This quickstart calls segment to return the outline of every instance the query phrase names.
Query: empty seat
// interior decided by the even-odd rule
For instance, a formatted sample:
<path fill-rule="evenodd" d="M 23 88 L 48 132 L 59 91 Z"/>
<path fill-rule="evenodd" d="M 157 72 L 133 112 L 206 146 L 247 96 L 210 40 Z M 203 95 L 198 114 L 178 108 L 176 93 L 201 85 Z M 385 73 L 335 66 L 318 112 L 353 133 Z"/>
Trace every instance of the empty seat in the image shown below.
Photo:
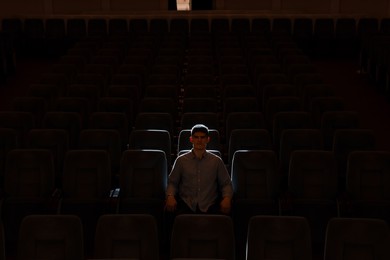
<path fill-rule="evenodd" d="M 296 216 L 255 216 L 250 220 L 248 228 L 247 249 L 246 260 L 265 259 L 301 259 L 312 260 L 311 239 L 310 228 L 305 218 Z"/>
<path fill-rule="evenodd" d="M 281 173 L 284 177 L 282 185 L 286 184 L 288 173 L 291 155 L 292 152 L 298 150 L 323 150 L 323 140 L 321 131 L 317 129 L 287 129 L 282 132 L 280 141 L 279 152 L 279 160 Z"/>
<path fill-rule="evenodd" d="M 173 225 L 172 236 L 170 251 L 170 257 L 173 259 L 188 258 L 197 258 L 222 259 L 231 260 L 235 259 L 234 233 L 232 220 L 228 216 L 220 215 L 200 215 L 184 214 L 176 217 Z"/>
<path fill-rule="evenodd" d="M 376 219 L 346 218 L 334 218 L 329 221 L 327 228 L 324 259 L 327 260 L 347 260 L 352 259 L 356 260 L 375 259 L 382 260 L 389 259 L 390 255 L 390 249 L 389 251 L 390 241 L 389 228 L 387 223 L 385 221 Z"/>
<path fill-rule="evenodd" d="M 60 207 L 58 212 L 61 214 L 73 214 L 79 216 L 83 224 L 85 248 L 88 253 L 92 250 L 93 241 L 97 220 L 102 215 L 114 212 L 109 202 L 109 198 L 111 186 L 111 167 L 110 158 L 108 152 L 104 150 L 69 150 L 65 156 L 62 180 L 62 195 Z"/>
<path fill-rule="evenodd" d="M 18 148 L 18 141 L 16 132 L 14 129 L 4 128 L 0 128 L 0 188 L 3 189 L 4 187 L 4 179 L 5 165 L 6 159 L 8 152 L 14 149 Z"/>
<path fill-rule="evenodd" d="M 128 150 L 122 153 L 120 168 L 120 198 L 118 206 L 118 212 L 122 214 L 150 214 L 154 216 L 158 227 L 158 237 L 162 239 L 164 206 L 165 196 L 165 192 L 167 184 L 168 168 L 167 162 L 165 154 L 162 150 L 144 149 L 140 150 Z"/>
<path fill-rule="evenodd" d="M 84 259 L 83 234 L 83 227 L 79 218 L 71 215 L 32 215 L 26 217 L 21 224 L 19 236 L 18 253 L 18 259 L 58 259 L 58 257 L 62 257 L 64 259 L 76 259 L 80 260 Z"/>
<path fill-rule="evenodd" d="M 280 143 L 281 136 L 284 130 L 289 129 L 307 129 L 313 127 L 310 113 L 302 111 L 291 112 L 279 112 L 273 115 L 272 135 L 273 139 L 273 143 L 277 148 Z"/>
<path fill-rule="evenodd" d="M 151 215 L 143 214 L 122 214 L 120 215 L 104 215 L 99 218 L 96 229 L 95 240 L 94 258 L 99 259 L 129 258 L 133 259 L 140 257 L 146 260 L 159 260 L 158 230 L 155 219 Z"/>
<path fill-rule="evenodd" d="M 248 33 L 250 32 L 250 23 L 249 19 L 243 18 L 233 18 L 231 21 L 231 32 L 236 33 L 241 33 L 239 34 Z"/>
<path fill-rule="evenodd" d="M 313 34 L 314 46 L 314 51 L 315 55 L 322 57 L 326 57 L 326 55 L 330 55 L 334 53 L 332 53 L 334 44 L 333 43 L 335 35 L 335 28 L 334 19 L 332 18 L 316 18 L 314 24 Z"/>
<path fill-rule="evenodd" d="M 354 151 L 349 154 L 347 165 L 346 188 L 347 196 L 344 201 L 341 199 L 341 217 L 353 217 L 376 218 L 382 219 L 388 222 L 390 219 L 390 199 L 387 193 L 389 182 L 387 181 L 390 171 L 390 153 L 387 151 Z"/>
<path fill-rule="evenodd" d="M 63 96 L 65 97 L 60 97 L 56 100 L 52 110 L 49 110 L 45 115 L 43 123 L 43 127 L 46 127 L 45 122 L 47 114 L 55 112 L 60 112 L 73 113 L 77 114 L 80 118 L 81 122 L 80 123 L 80 127 L 83 128 L 88 126 L 88 117 L 90 113 L 91 113 L 89 104 L 88 99 L 81 97 L 71 97 Z"/>
<path fill-rule="evenodd" d="M 15 254 L 16 244 L 18 237 L 19 225 L 24 217 L 31 214 L 55 214 L 57 208 L 56 199 L 52 197 L 55 190 L 55 176 L 53 160 L 53 156 L 49 150 L 39 149 L 15 149 L 8 152 L 5 168 L 4 183 L 4 196 L 2 204 L 2 219 L 4 224 L 6 237 L 6 247 L 11 255 Z"/>
<path fill-rule="evenodd" d="M 128 27 L 128 21 L 125 19 L 117 18 L 113 18 L 108 20 L 108 35 L 111 36 L 127 36 L 128 32 L 129 32 Z"/>
<path fill-rule="evenodd" d="M 237 254 L 237 259 L 244 259 L 245 253 L 245 244 L 249 220 L 252 216 L 259 215 L 279 215 L 278 201 L 280 190 L 279 176 L 277 170 L 277 157 L 274 151 L 268 150 L 239 150 L 234 153 L 231 170 L 231 174 L 234 191 L 234 198 L 232 215 L 235 227 L 235 231 Z"/>
<path fill-rule="evenodd" d="M 35 127 L 35 123 L 34 121 L 33 114 L 29 112 L 5 111 L 1 111 L 0 114 L 0 127 L 3 128 L 7 128 L 14 129 L 17 135 L 18 141 L 21 146 L 25 145 L 27 141 L 27 135 L 30 130 Z"/>
<path fill-rule="evenodd" d="M 340 129 L 355 129 L 359 128 L 359 120 L 357 112 L 353 111 L 329 111 L 322 114 L 321 124 L 320 128 L 323 134 L 324 138 L 324 148 L 328 150 L 332 149 L 334 133 L 335 130 Z"/>
<path fill-rule="evenodd" d="M 226 133 L 226 141 L 228 141 L 231 135 L 231 132 L 236 129 L 265 129 L 265 124 L 263 114 L 260 112 L 232 112 L 227 116 L 226 121 L 225 129 Z"/>
<path fill-rule="evenodd" d="M 138 113 L 135 120 L 134 129 L 139 130 L 153 130 L 151 129 L 160 130 L 165 130 L 169 132 L 172 137 L 176 136 L 176 132 L 174 130 L 174 122 L 171 114 L 167 113 L 166 113 L 140 112 L 142 113 Z"/>
<path fill-rule="evenodd" d="M 130 19 L 129 24 L 129 31 L 130 33 L 135 35 L 145 33 L 149 31 L 147 19 L 137 18 L 133 18 L 135 19 Z"/>
<path fill-rule="evenodd" d="M 129 136 L 129 149 L 135 150 L 142 149 L 153 149 L 160 150 L 164 152 L 166 157 L 168 167 L 172 166 L 171 165 L 171 137 L 168 131 L 164 130 L 133 130 Z"/>
<path fill-rule="evenodd" d="M 163 113 L 167 113 L 171 114 L 173 118 L 175 118 L 177 113 L 177 108 L 174 100 L 170 98 L 151 98 L 147 97 L 149 98 L 143 98 L 140 103 L 139 112 L 152 112 Z"/>
<path fill-rule="evenodd" d="M 214 85 L 204 84 L 200 85 L 189 85 L 185 86 L 184 91 L 184 98 L 209 98 L 216 99 L 217 97 L 218 88 Z"/>
<path fill-rule="evenodd" d="M 236 129 L 231 132 L 230 137 L 228 143 L 228 165 L 231 165 L 234 153 L 239 150 L 271 150 L 272 148 L 270 135 L 268 131 L 264 129 Z"/>
<path fill-rule="evenodd" d="M 105 19 L 101 18 L 92 18 L 88 20 L 87 31 L 87 35 L 90 37 L 99 37 L 103 38 L 107 36 L 107 23 Z"/>
<path fill-rule="evenodd" d="M 55 170 L 55 179 L 56 187 L 60 188 L 62 185 L 61 179 L 63 168 L 63 163 L 65 155 L 69 148 L 69 135 L 67 131 L 63 129 L 32 129 L 28 134 L 28 140 L 27 147 L 33 149 L 46 149 L 51 151 L 53 157 L 53 161 Z"/>
<path fill-rule="evenodd" d="M 258 98 L 252 97 L 239 97 L 235 98 L 227 98 L 224 100 L 223 109 L 223 115 L 225 119 L 227 118 L 230 113 L 237 112 L 260 112 L 259 103 L 257 99 Z"/>
<path fill-rule="evenodd" d="M 45 99 L 48 108 L 52 107 L 56 99 L 60 94 L 60 90 L 56 85 L 48 84 L 31 84 L 28 88 L 27 92 L 27 96 L 34 97 L 41 97 Z"/>
<path fill-rule="evenodd" d="M 217 113 L 211 112 L 186 112 L 188 113 L 183 113 L 180 120 L 180 128 L 183 129 L 191 129 L 195 124 L 199 124 L 200 123 L 205 125 L 209 128 L 212 129 L 216 129 L 218 130 L 220 128 L 219 123 L 219 117 Z"/>
<path fill-rule="evenodd" d="M 313 121 L 316 127 L 320 127 L 320 125 L 323 113 L 329 111 L 340 111 L 344 110 L 345 105 L 343 99 L 340 97 L 335 97 L 331 96 L 329 97 L 320 97 L 312 98 L 311 101 L 309 110 L 311 113 L 313 117 Z"/>
<path fill-rule="evenodd" d="M 265 105 L 265 111 L 264 109 L 266 123 L 267 127 L 272 131 L 274 117 L 276 113 L 281 112 L 298 112 L 302 110 L 302 101 L 299 97 L 287 96 L 282 96 L 278 97 L 275 97 L 269 98 L 266 104 Z"/>
<path fill-rule="evenodd" d="M 49 129 L 62 129 L 68 132 L 69 140 L 69 144 L 70 148 L 77 147 L 78 141 L 79 133 L 82 128 L 81 118 L 79 114 L 75 112 L 47 112 L 44 117 L 43 122 L 43 127 Z"/>
<path fill-rule="evenodd" d="M 134 125 L 134 121 L 136 116 L 138 103 L 137 104 L 137 100 L 133 100 L 133 99 L 126 96 L 121 96 L 123 97 L 102 97 L 98 99 L 98 106 L 97 111 L 100 112 L 104 112 L 121 113 L 125 114 L 128 120 L 129 126 L 130 127 Z"/>
<path fill-rule="evenodd" d="M 43 117 L 46 112 L 48 107 L 46 102 L 44 98 L 42 97 L 17 97 L 12 100 L 13 111 L 24 112 L 28 112 L 32 113 L 35 124 L 35 127 L 39 128 L 41 125 Z"/>
<path fill-rule="evenodd" d="M 112 129 L 85 129 L 80 132 L 79 143 L 79 149 L 94 150 L 103 150 L 107 151 L 110 157 L 111 166 L 112 180 L 114 184 L 118 184 L 118 179 L 120 162 L 120 158 L 122 151 L 122 144 L 119 131 Z"/>
<path fill-rule="evenodd" d="M 332 150 L 336 157 L 338 163 L 339 173 L 339 185 L 341 190 L 345 189 L 346 171 L 348 159 L 350 152 L 355 151 L 371 151 L 375 150 L 376 144 L 376 140 L 373 131 L 369 129 L 339 129 L 334 132 L 333 145 Z"/>
<path fill-rule="evenodd" d="M 194 112 L 216 113 L 218 108 L 217 107 L 217 103 L 216 99 L 210 98 L 184 98 L 183 101 L 183 113 Z"/>
<path fill-rule="evenodd" d="M 70 40 L 72 42 L 76 42 L 81 39 L 87 36 L 87 25 L 85 20 L 81 18 L 72 18 L 67 20 L 67 27 L 66 25 L 67 31 L 67 36 Z"/>
<path fill-rule="evenodd" d="M 291 197 L 291 201 L 289 205 L 290 209 L 283 213 L 298 216 L 302 216 L 307 219 L 311 229 L 311 234 L 313 251 L 318 255 L 322 255 L 325 234 L 327 224 L 330 219 L 338 216 L 338 210 L 337 197 L 339 193 L 338 188 L 338 178 L 337 163 L 334 154 L 328 151 L 314 150 L 297 150 L 292 152 L 290 158 L 288 182 L 288 190 Z"/>
<path fill-rule="evenodd" d="M 130 125 L 128 120 L 126 114 L 118 112 L 95 112 L 90 115 L 89 120 L 89 129 L 109 129 L 118 131 L 120 135 L 121 144 L 123 149 L 127 146 L 128 142 L 129 130 Z"/>

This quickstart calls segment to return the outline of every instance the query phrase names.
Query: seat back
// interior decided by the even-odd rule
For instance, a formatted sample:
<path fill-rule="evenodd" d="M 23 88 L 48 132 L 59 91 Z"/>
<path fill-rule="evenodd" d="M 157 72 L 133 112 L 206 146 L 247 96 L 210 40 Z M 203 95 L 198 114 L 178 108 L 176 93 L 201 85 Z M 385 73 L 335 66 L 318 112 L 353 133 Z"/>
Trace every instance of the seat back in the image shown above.
<path fill-rule="evenodd" d="M 255 216 L 251 218 L 248 226 L 247 247 L 247 260 L 285 259 L 292 259 L 311 260 L 311 237 L 309 225 L 305 218 L 296 216 Z"/>
<path fill-rule="evenodd" d="M 385 221 L 377 219 L 345 218 L 334 218 L 328 222 L 325 245 L 324 259 L 327 260 L 353 260 L 362 260 L 373 259 L 384 260 L 390 258 L 390 234 L 388 225 Z"/>
<path fill-rule="evenodd" d="M 97 222 L 95 237 L 95 244 L 94 257 L 100 259 L 117 258 L 155 260 L 159 260 L 159 250 L 157 225 L 153 216 L 144 214 L 133 214 L 131 215 L 125 214 L 119 215 L 102 215 Z"/>
<path fill-rule="evenodd" d="M 222 215 L 190 215 L 180 215 L 175 218 L 172 232 L 171 247 L 171 258 L 204 258 L 233 260 L 235 253 L 233 223 L 230 217 Z"/>
<path fill-rule="evenodd" d="M 83 235 L 83 229 L 81 221 L 78 217 L 71 215 L 31 215 L 24 218 L 20 226 L 18 250 L 18 259 L 77 259 L 81 260 L 84 259 Z"/>

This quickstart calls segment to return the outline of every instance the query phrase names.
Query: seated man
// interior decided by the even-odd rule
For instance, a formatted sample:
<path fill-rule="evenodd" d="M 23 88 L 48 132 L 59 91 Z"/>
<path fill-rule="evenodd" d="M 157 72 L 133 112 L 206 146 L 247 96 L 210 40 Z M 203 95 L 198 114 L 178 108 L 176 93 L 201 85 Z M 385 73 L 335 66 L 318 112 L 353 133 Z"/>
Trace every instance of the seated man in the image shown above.
<path fill-rule="evenodd" d="M 231 201 L 233 194 L 233 190 L 230 177 L 224 163 L 221 158 L 205 150 L 210 139 L 208 129 L 205 125 L 197 124 L 191 130 L 191 135 L 190 140 L 193 145 L 192 150 L 178 157 L 169 176 L 168 185 L 166 192 L 166 203 L 165 207 L 168 212 L 175 212 L 176 214 L 191 213 L 210 213 L 215 214 L 220 213 L 225 214 L 229 214 L 231 209 Z"/>

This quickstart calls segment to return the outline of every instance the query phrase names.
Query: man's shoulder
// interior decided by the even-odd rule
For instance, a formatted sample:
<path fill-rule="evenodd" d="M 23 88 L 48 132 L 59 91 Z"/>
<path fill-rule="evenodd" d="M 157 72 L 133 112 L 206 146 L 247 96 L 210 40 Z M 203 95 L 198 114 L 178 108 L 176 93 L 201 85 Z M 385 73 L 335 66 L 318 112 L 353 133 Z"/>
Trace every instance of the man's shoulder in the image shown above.
<path fill-rule="evenodd" d="M 187 151 L 179 155 L 176 160 L 181 160 L 193 158 L 194 156 L 191 150 Z"/>

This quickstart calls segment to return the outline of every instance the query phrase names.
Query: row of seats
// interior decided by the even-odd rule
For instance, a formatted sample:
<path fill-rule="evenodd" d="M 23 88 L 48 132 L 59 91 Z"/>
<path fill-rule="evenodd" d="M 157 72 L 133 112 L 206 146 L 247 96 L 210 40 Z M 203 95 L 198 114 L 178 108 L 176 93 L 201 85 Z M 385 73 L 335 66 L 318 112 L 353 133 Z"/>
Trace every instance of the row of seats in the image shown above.
<path fill-rule="evenodd" d="M 316 253 L 321 250 L 326 224 L 331 217 L 358 217 L 379 218 L 390 222 L 390 210 L 388 198 L 386 194 L 389 184 L 386 180 L 389 170 L 390 153 L 383 151 L 357 151 L 349 153 L 346 175 L 339 174 L 335 156 L 332 152 L 320 150 L 301 150 L 292 152 L 289 167 L 286 173 L 279 173 L 275 152 L 266 150 L 237 150 L 233 157 L 231 175 L 234 191 L 232 218 L 235 223 L 237 250 L 241 255 L 245 247 L 245 228 L 251 216 L 258 214 L 265 215 L 304 216 L 308 219 L 312 233 L 312 242 Z M 2 200 L 2 217 L 6 233 L 6 240 L 10 249 L 15 244 L 20 223 L 24 216 L 31 214 L 76 214 L 82 219 L 85 230 L 85 241 L 92 242 L 95 223 L 101 214 L 150 213 L 156 218 L 161 237 L 167 234 L 164 212 L 164 203 L 168 172 L 165 154 L 160 150 L 128 150 L 122 153 L 119 172 L 119 186 L 111 186 L 111 167 L 108 153 L 101 150 L 74 150 L 67 152 L 64 162 L 64 170 L 61 176 L 61 186 L 56 185 L 56 178 L 51 153 L 47 150 L 21 150 L 12 150 L 8 153 L 4 183 L 4 196 Z M 285 191 L 281 189 L 283 179 L 286 183 Z M 345 189 L 339 191 L 342 182 Z M 92 248 L 90 243 L 87 248 Z"/>
<path fill-rule="evenodd" d="M 85 256 L 83 249 L 82 224 L 77 216 L 69 215 L 30 215 L 23 220 L 20 232 L 18 259 L 55 259 L 59 254 L 66 259 L 109 259 L 116 258 L 158 260 L 160 251 L 156 223 L 151 215 L 102 215 L 97 222 L 94 242 L 95 248 L 93 256 Z M 231 219 L 225 216 L 211 215 L 181 215 L 176 218 L 172 232 L 172 239 L 170 245 L 170 259 L 222 259 L 231 260 L 235 259 L 234 229 Z M 312 259 L 311 250 L 310 230 L 307 220 L 301 217 L 259 216 L 253 216 L 247 227 L 248 233 L 245 260 L 262 259 L 295 259 L 308 260 Z M 389 259 L 390 232 L 387 224 L 383 221 L 376 219 L 370 219 L 332 218 L 328 223 L 324 246 L 325 255 L 323 259 L 328 260 L 355 259 L 375 259 L 382 260 Z M 5 259 L 3 251 L 2 259 Z"/>
<path fill-rule="evenodd" d="M 317 36 L 325 32 L 338 35 L 338 37 L 346 37 L 345 33 L 362 35 L 367 32 L 375 31 L 388 32 L 390 19 L 384 18 L 381 19 L 364 17 L 356 19 L 347 17 L 329 18 L 318 17 L 318 18 L 262 17 L 244 18 L 246 17 L 209 18 L 199 18 L 195 17 L 187 18 L 178 17 L 168 18 L 132 18 L 128 19 L 122 18 L 50 18 L 46 19 L 40 18 L 30 18 L 3 18 L 1 21 L 1 27 L 4 32 L 15 33 L 22 33 L 34 38 L 46 36 L 50 38 L 64 37 L 66 35 L 73 37 L 81 38 L 87 36 L 102 36 L 120 34 L 131 32 L 154 32 L 158 33 L 173 32 L 236 32 L 240 33 L 249 32 L 260 32 L 264 33 L 275 32 L 289 33 L 298 35 L 305 34 L 314 32 Z"/>
<path fill-rule="evenodd" d="M 165 152 L 168 168 L 170 168 L 176 155 L 192 148 L 189 141 L 190 129 L 181 130 L 176 141 L 173 140 L 168 130 L 160 129 L 158 124 L 145 123 L 144 127 L 140 127 L 133 130 L 128 135 L 126 121 L 124 115 L 119 113 L 100 112 L 91 114 L 91 122 L 95 123 L 86 129 L 80 129 L 79 116 L 73 112 L 51 112 L 46 115 L 44 129 L 30 128 L 23 129 L 23 125 L 27 122 L 26 118 L 31 119 L 31 114 L 24 112 L 1 112 L 2 127 L 14 128 L 15 130 L 5 128 L 0 131 L 1 135 L 3 155 L 1 159 L 3 166 L 8 151 L 17 148 L 40 148 L 49 149 L 53 152 L 56 172 L 62 172 L 62 163 L 65 153 L 71 149 L 104 149 L 109 152 L 113 171 L 117 172 L 120 155 L 125 149 L 159 149 Z M 269 131 L 263 127 L 256 126 L 252 128 L 237 125 L 229 134 L 228 143 L 223 146 L 218 130 L 211 129 L 211 141 L 208 148 L 217 151 L 230 167 L 235 150 L 244 149 L 263 149 L 275 151 L 282 171 L 287 172 L 291 151 L 299 149 L 322 149 L 335 152 L 340 172 L 344 174 L 348 153 L 353 150 L 374 150 L 376 146 L 375 134 L 369 129 L 360 129 L 354 124 L 348 124 L 344 120 L 348 119 L 349 112 L 328 112 L 323 116 L 332 118 L 329 124 L 321 129 L 310 128 L 305 123 L 295 121 L 301 117 L 303 112 L 281 112 L 277 114 L 274 122 L 282 125 L 275 129 L 273 142 Z M 152 120 L 168 115 L 163 113 L 144 113 L 139 115 L 139 119 Z M 232 113 L 229 118 L 238 117 L 246 117 L 250 119 L 252 115 L 256 116 L 260 113 Z M 13 126 L 11 119 L 17 116 L 23 124 Z M 326 133 L 327 139 L 323 140 Z M 25 131 L 21 134 L 17 131 Z M 287 119 L 283 121 L 280 117 Z"/>
<path fill-rule="evenodd" d="M 132 18 L 128 19 L 122 18 L 51 18 L 47 19 L 37 18 L 2 18 L 1 23 L 2 32 L 11 35 L 18 53 L 30 54 L 45 53 L 51 57 L 61 54 L 76 41 L 85 37 L 120 37 L 143 33 L 203 33 L 207 32 L 218 33 L 224 33 L 231 32 L 241 34 L 245 33 L 276 34 L 285 34 L 293 36 L 301 47 L 310 50 L 315 49 L 317 54 L 323 54 L 324 50 L 326 55 L 334 53 L 328 50 L 341 49 L 336 55 L 345 55 L 346 51 L 351 54 L 356 55 L 359 46 L 358 42 L 368 33 L 381 32 L 387 33 L 390 29 L 390 20 L 386 18 L 381 19 L 363 17 L 358 19 L 346 17 L 330 18 L 318 17 L 320 18 L 260 17 L 246 18 L 242 17 L 224 18 L 191 18 L 173 17 L 171 18 Z"/>

